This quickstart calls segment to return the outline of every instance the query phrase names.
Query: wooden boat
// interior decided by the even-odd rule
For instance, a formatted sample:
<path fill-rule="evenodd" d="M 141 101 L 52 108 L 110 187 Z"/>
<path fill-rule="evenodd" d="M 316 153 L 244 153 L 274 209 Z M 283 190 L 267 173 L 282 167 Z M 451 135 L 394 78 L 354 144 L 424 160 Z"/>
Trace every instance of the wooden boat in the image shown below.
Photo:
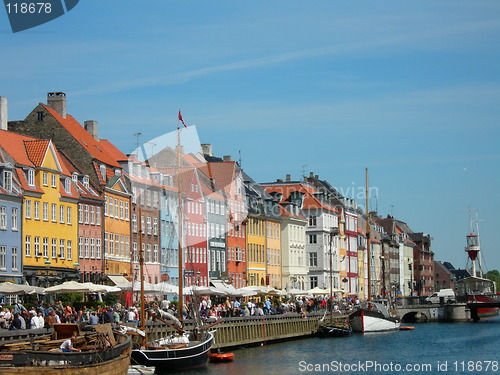
<path fill-rule="evenodd" d="M 400 325 L 399 330 L 414 330 L 415 327 L 413 326 L 401 326 Z"/>
<path fill-rule="evenodd" d="M 216 362 L 214 363 L 223 362 L 229 362 L 234 360 L 234 353 L 223 353 L 209 352 L 208 357 L 210 362 Z"/>
<path fill-rule="evenodd" d="M 9 341 L 0 345 L 0 374 L 5 375 L 38 375 L 43 372 L 53 375 L 83 375 L 87 374 L 112 375 L 123 375 L 127 374 L 131 356 L 131 337 L 112 330 L 109 324 L 95 326 L 97 331 L 81 333 L 74 331 L 68 335 L 63 332 L 68 329 L 69 324 L 61 324 L 54 327 L 55 331 L 50 335 L 38 337 L 29 341 Z M 77 332 L 75 347 L 80 348 L 81 352 L 62 352 L 59 348 L 62 342 L 74 333 Z M 71 324 L 72 328 L 78 328 L 77 324 Z"/>
<path fill-rule="evenodd" d="M 390 316 L 384 305 L 378 303 L 370 302 L 373 307 L 372 309 L 359 309 L 349 315 L 349 321 L 353 331 L 356 332 L 371 332 L 394 331 L 399 329 L 400 325 L 399 319 Z"/>

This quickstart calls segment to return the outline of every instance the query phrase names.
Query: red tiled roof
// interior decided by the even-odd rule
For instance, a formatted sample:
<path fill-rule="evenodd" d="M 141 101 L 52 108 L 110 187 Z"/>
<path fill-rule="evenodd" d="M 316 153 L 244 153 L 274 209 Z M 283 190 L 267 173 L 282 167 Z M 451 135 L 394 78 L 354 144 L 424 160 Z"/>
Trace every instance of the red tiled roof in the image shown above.
<path fill-rule="evenodd" d="M 35 166 L 40 167 L 42 164 L 46 154 L 50 141 L 48 140 L 24 140 L 24 144 L 28 158 L 30 159 Z"/>
<path fill-rule="evenodd" d="M 261 185 L 268 193 L 275 192 L 283 194 L 282 201 L 286 201 L 288 199 L 292 192 L 298 191 L 299 192 L 304 193 L 303 209 L 316 209 L 320 208 L 335 212 L 339 212 L 336 209 L 328 204 L 322 202 L 313 195 L 313 193 L 318 192 L 310 186 L 302 184 L 288 184 L 278 185 L 272 184 L 274 185 Z"/>
<path fill-rule="evenodd" d="M 5 151 L 8 154 L 13 158 L 18 165 L 33 167 L 35 166 L 28 156 L 24 143 L 24 141 L 38 141 L 38 139 L 23 135 L 13 132 L 4 130 L 0 130 L 0 145 Z"/>
<path fill-rule="evenodd" d="M 128 160 L 128 156 L 118 149 L 116 146 L 106 139 L 102 139 L 99 141 L 101 148 L 101 149 L 105 150 L 107 153 L 117 161 L 124 161 Z"/>
<path fill-rule="evenodd" d="M 105 149 L 107 145 L 102 144 L 91 136 L 71 115 L 66 115 L 66 118 L 61 117 L 58 112 L 45 104 L 41 103 L 41 104 L 78 142 L 96 159 L 111 166 L 120 168 L 120 166 L 115 159 Z"/>

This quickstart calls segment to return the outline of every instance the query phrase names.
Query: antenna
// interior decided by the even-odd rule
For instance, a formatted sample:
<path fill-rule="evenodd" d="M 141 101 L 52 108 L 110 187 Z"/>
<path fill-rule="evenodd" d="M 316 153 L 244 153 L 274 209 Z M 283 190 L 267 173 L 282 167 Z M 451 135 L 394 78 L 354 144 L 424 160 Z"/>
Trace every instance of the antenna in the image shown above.
<path fill-rule="evenodd" d="M 306 177 L 305 171 L 307 166 L 307 164 L 303 164 L 302 166 L 301 164 L 302 172 L 302 177 Z"/>
<path fill-rule="evenodd" d="M 238 151 L 239 156 L 238 163 L 239 167 L 241 168 L 242 163 L 241 150 Z"/>
<path fill-rule="evenodd" d="M 136 149 L 140 148 L 139 147 L 139 138 L 142 133 L 141 132 L 138 132 L 133 134 L 136 138 Z"/>

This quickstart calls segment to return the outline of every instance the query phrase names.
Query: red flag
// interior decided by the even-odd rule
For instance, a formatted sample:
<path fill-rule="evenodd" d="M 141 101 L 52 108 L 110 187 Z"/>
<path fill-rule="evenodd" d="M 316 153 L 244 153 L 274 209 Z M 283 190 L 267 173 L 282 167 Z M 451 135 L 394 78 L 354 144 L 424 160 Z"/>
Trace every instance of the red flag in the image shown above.
<path fill-rule="evenodd" d="M 187 129 L 187 126 L 184 121 L 180 110 L 178 112 L 178 120 L 181 121 L 185 128 L 186 127 Z"/>

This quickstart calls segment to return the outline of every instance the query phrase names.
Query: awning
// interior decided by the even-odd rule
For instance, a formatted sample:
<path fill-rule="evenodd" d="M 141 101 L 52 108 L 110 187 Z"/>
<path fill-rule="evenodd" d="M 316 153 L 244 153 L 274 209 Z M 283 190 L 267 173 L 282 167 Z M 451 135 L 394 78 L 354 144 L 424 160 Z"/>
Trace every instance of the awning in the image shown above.
<path fill-rule="evenodd" d="M 124 276 L 118 275 L 107 275 L 108 278 L 116 285 L 121 285 L 129 283 L 129 282 Z"/>

